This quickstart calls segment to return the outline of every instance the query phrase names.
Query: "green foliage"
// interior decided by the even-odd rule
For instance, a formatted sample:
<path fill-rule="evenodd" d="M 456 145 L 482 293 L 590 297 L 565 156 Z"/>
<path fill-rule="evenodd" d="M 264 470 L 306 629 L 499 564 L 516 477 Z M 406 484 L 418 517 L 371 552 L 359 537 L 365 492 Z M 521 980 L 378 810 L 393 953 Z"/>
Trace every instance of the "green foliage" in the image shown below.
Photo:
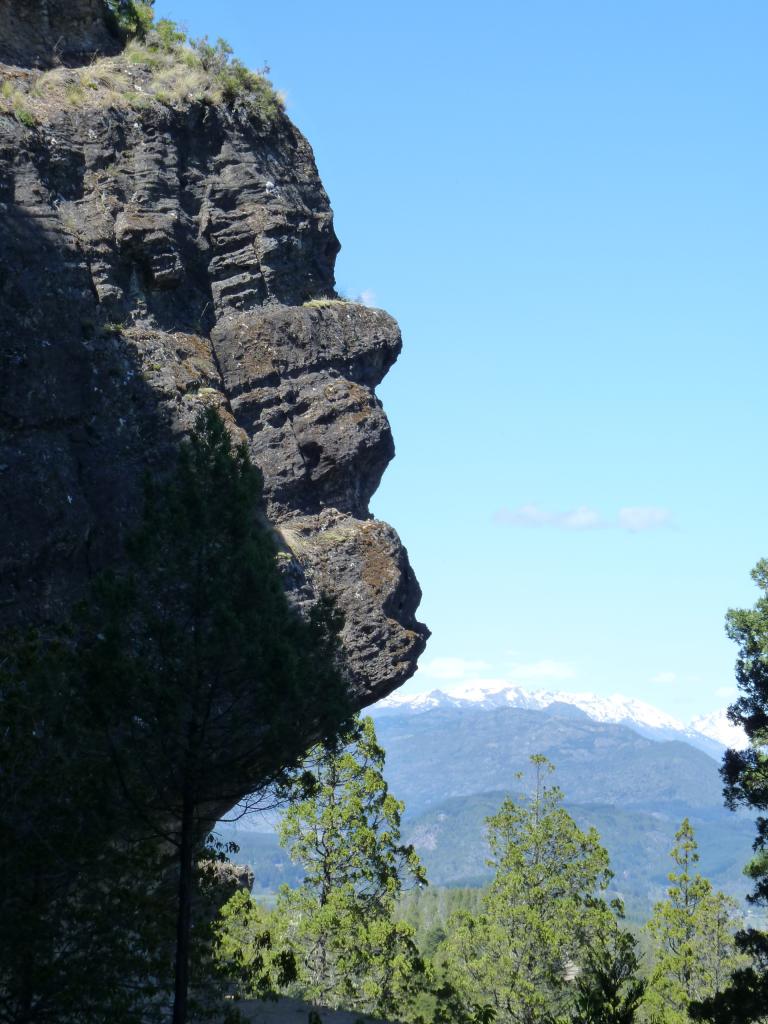
<path fill-rule="evenodd" d="M 153 24 L 153 28 L 149 38 L 151 43 L 167 53 L 178 51 L 187 42 L 187 34 L 176 23 L 168 19 L 160 19 Z"/>
<path fill-rule="evenodd" d="M 753 609 L 731 609 L 726 616 L 727 635 L 739 645 L 735 672 L 741 696 L 729 709 L 729 719 L 744 729 L 750 743 L 746 750 L 727 750 L 721 772 L 725 785 L 724 793 L 728 807 L 746 806 L 764 812 L 768 809 L 768 560 L 762 559 L 750 573 L 761 593 Z M 718 1024 L 730 1024 L 764 1020 L 768 1003 L 768 933 L 755 929 L 738 932 L 736 943 L 747 961 L 735 973 L 729 987 L 697 1002 L 691 1009 L 693 1019 L 714 1021 Z M 748 899 L 757 906 L 768 906 L 768 818 L 764 813 L 757 816 L 757 833 L 754 843 L 754 856 L 744 871 L 754 884 Z"/>
<path fill-rule="evenodd" d="M 256 106 L 263 115 L 269 119 L 274 118 L 282 109 L 280 101 L 268 81 L 269 67 L 265 66 L 258 72 L 251 71 L 239 60 L 232 57 L 233 50 L 229 43 L 219 37 L 214 45 L 205 37 L 191 41 L 192 48 L 197 55 L 204 70 L 214 77 L 220 85 L 224 99 L 230 103 L 241 98 L 248 98 L 251 104 Z"/>
<path fill-rule="evenodd" d="M 202 411 L 188 442 L 182 446 L 176 470 L 166 481 L 147 481 L 144 522 L 128 544 L 129 573 L 101 581 L 96 609 L 89 609 L 84 623 L 89 641 L 82 655 L 91 718 L 102 728 L 126 800 L 154 835 L 160 835 L 175 848 L 178 885 L 174 1024 L 184 1021 L 189 978 L 190 916 L 197 853 L 213 806 L 230 806 L 243 796 L 279 780 L 304 753 L 304 721 L 312 721 L 318 734 L 330 738 L 347 715 L 346 686 L 338 666 L 339 617 L 329 605 L 318 604 L 307 623 L 289 609 L 277 565 L 272 537 L 258 521 L 262 481 L 244 446 L 235 447 L 215 408 Z"/>
<path fill-rule="evenodd" d="M 174 991 L 174 1024 L 183 1024 L 195 1003 L 205 1004 L 210 982 L 211 910 L 222 898 L 205 844 L 211 808 L 231 806 L 242 796 L 280 778 L 302 757 L 306 722 L 329 741 L 347 715 L 346 685 L 338 663 L 339 614 L 321 601 L 306 623 L 288 607 L 270 533 L 260 522 L 261 477 L 242 446 L 235 448 L 215 409 L 203 411 L 172 472 L 163 481 L 147 480 L 144 521 L 128 542 L 126 570 L 100 577 L 69 630 L 41 640 L 8 637 L 0 647 L 0 765 L 0 866 L 4 882 L 0 896 L 0 1023 L 64 1020 L 75 1005 L 79 1023 L 129 1022 L 161 1014 Z"/>
<path fill-rule="evenodd" d="M 135 38 L 144 39 L 152 28 L 154 0 L 105 0 L 108 15 L 114 30 L 125 40 Z"/>
<path fill-rule="evenodd" d="M 567 1012 L 573 998 L 568 980 L 584 961 L 585 953 L 610 924 L 611 912 L 599 896 L 609 882 L 608 859 L 595 831 L 581 832 L 562 806 L 562 792 L 545 784 L 546 775 L 554 769 L 545 757 L 532 757 L 535 778 L 533 792 L 525 802 L 517 804 L 507 799 L 497 814 L 488 819 L 488 838 L 496 873 L 477 916 L 465 913 L 452 919 L 444 949 L 450 980 L 461 996 L 464 1007 L 491 1005 L 498 1021 L 510 1024 L 534 1024 Z"/>
<path fill-rule="evenodd" d="M 275 930 L 270 914 L 262 909 L 249 893 L 239 889 L 223 907 L 215 923 L 215 957 L 229 983 L 230 994 L 235 998 L 270 998 L 296 980 L 296 962 L 292 949 L 275 948 L 274 934 Z"/>
<path fill-rule="evenodd" d="M 292 859 L 303 865 L 305 876 L 299 889 L 281 889 L 276 910 L 285 938 L 297 956 L 299 989 L 308 998 L 329 1006 L 383 1014 L 396 1014 L 424 968 L 413 938 L 413 929 L 395 917 L 396 904 L 407 878 L 422 885 L 426 880 L 413 848 L 400 842 L 401 804 L 390 794 L 382 775 L 385 754 L 377 742 L 371 719 L 357 720 L 343 744 L 315 748 L 289 792 L 292 800 L 280 826 L 281 842 L 289 846 Z"/>
<path fill-rule="evenodd" d="M 652 1021 L 659 1024 L 685 1024 L 689 1019 L 688 1009 L 691 1002 L 708 998 L 725 989 L 734 970 L 744 965 L 744 959 L 737 951 L 733 935 L 739 924 L 736 902 L 722 893 L 713 891 L 711 884 L 693 869 L 698 861 L 697 843 L 689 821 L 685 819 L 676 835 L 676 844 L 670 853 L 677 868 L 669 874 L 670 885 L 666 900 L 657 904 L 646 928 L 653 941 L 654 962 L 647 994 L 647 1012 Z"/>
<path fill-rule="evenodd" d="M 645 991 L 646 982 L 638 977 L 640 965 L 637 953 L 637 942 L 631 934 L 621 928 L 616 919 L 608 924 L 605 932 L 597 935 L 592 945 L 587 951 L 586 962 L 576 981 L 576 991 L 572 1024 L 633 1024 Z M 623 919 L 623 908 L 618 900 L 611 904 L 619 919 Z"/>
<path fill-rule="evenodd" d="M 5 1024 L 34 1024 L 74 1018 L 83 1024 L 133 1024 L 142 1006 L 146 1024 L 162 1019 L 156 1000 L 169 990 L 168 955 L 173 931 L 172 893 L 163 882 L 167 861 L 154 843 L 140 840 L 114 842 L 123 825 L 123 807 L 117 802 L 109 754 L 93 729 L 80 697 L 77 651 L 70 636 L 63 632 L 49 637 L 6 635 L 0 639 L 0 767 L 0 1023 Z"/>
<path fill-rule="evenodd" d="M 455 888 L 437 887 L 431 884 L 427 887 L 418 887 L 405 892 L 398 902 L 397 915 L 414 929 L 415 937 L 420 949 L 425 956 L 431 957 L 446 937 L 446 928 L 450 917 L 461 911 L 476 913 L 479 909 L 482 898 L 482 890 L 478 888 Z"/>
<path fill-rule="evenodd" d="M 199 57 L 202 67 L 207 71 L 215 75 L 220 74 L 229 64 L 233 49 L 229 43 L 225 40 L 218 38 L 215 44 L 210 43 L 207 35 L 201 38 L 192 40 L 192 47 Z"/>

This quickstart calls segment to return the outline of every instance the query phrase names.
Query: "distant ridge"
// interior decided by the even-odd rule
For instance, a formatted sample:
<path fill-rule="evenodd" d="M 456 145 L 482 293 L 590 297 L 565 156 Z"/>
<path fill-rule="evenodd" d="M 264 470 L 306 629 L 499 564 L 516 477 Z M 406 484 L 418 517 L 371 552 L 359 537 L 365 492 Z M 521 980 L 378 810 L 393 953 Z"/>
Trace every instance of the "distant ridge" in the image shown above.
<path fill-rule="evenodd" d="M 680 740 L 690 744 L 719 760 L 727 747 L 744 747 L 747 741 L 743 731 L 729 723 L 725 710 L 697 717 L 688 726 L 650 704 L 617 694 L 610 697 L 603 697 L 587 692 L 572 693 L 567 691 L 529 690 L 517 685 L 474 683 L 445 690 L 436 689 L 427 693 L 391 695 L 369 709 L 374 718 L 392 712 L 417 714 L 437 708 L 471 708 L 483 710 L 511 707 L 533 710 L 554 710 L 565 705 L 578 709 L 595 722 L 623 725 L 648 738 L 661 741 Z"/>

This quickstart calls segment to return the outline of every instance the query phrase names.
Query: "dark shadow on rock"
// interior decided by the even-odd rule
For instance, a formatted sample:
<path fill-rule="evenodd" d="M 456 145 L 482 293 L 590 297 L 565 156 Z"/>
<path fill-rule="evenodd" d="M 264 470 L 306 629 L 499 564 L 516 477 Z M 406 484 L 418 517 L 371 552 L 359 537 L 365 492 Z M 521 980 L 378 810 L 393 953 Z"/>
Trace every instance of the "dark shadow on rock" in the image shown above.
<path fill-rule="evenodd" d="M 172 463 L 172 447 L 178 443 L 179 427 L 173 422 L 167 402 L 148 384 L 146 362 L 139 345 L 129 335 L 106 326 L 96 303 L 86 262 L 59 226 L 56 216 L 33 216 L 8 203 L 0 220 L 0 370 L 4 384 L 0 392 L 0 625 L 59 620 L 82 593 L 88 579 L 113 561 L 120 550 L 126 530 L 136 521 L 142 498 L 142 480 L 146 471 L 160 471 Z"/>
<path fill-rule="evenodd" d="M 96 54 L 114 53 L 119 49 L 119 42 L 109 28 L 103 0 L 0 0 L 0 62 L 31 67 L 47 67 L 56 64 L 86 64 Z"/>

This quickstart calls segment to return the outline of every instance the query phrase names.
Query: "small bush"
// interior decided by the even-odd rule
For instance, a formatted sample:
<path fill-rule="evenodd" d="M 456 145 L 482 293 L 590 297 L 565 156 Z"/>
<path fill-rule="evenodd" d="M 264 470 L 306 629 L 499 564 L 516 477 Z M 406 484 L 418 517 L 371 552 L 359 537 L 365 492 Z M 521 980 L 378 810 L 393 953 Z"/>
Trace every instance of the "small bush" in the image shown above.
<path fill-rule="evenodd" d="M 13 112 L 14 116 L 19 123 L 29 128 L 34 128 L 37 124 L 37 120 L 33 114 L 23 103 L 18 96 L 13 101 Z"/>
<path fill-rule="evenodd" d="M 198 56 L 202 67 L 211 74 L 218 75 L 222 73 L 229 63 L 233 50 L 231 46 L 223 38 L 218 38 L 215 45 L 210 43 L 207 35 L 199 39 L 192 40 L 191 44 Z"/>
<path fill-rule="evenodd" d="M 154 0 L 106 0 L 107 12 L 113 28 L 125 40 L 135 38 L 144 39 L 152 28 Z"/>
<path fill-rule="evenodd" d="M 174 22 L 168 19 L 161 19 L 154 24 L 147 43 L 169 53 L 179 50 L 186 42 L 186 33 Z"/>

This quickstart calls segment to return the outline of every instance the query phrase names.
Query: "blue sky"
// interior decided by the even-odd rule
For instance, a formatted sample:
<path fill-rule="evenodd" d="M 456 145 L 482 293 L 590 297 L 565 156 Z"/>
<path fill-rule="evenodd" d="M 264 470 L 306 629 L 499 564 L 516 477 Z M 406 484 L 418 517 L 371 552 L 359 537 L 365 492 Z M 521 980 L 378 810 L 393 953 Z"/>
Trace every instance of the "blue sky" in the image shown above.
<path fill-rule="evenodd" d="M 193 35 L 224 36 L 251 67 L 269 63 L 274 84 L 286 94 L 289 114 L 312 142 L 343 247 L 337 270 L 338 287 L 351 297 L 362 295 L 398 317 L 406 350 L 380 390 L 399 450 L 372 505 L 374 513 L 398 527 L 424 589 L 422 615 L 434 634 L 410 691 L 448 685 L 438 659 L 454 658 L 455 679 L 483 676 L 537 686 L 626 693 L 686 719 L 728 703 L 735 651 L 722 630 L 726 608 L 752 604 L 756 596 L 748 571 L 768 550 L 766 347 L 768 332 L 768 148 L 764 124 L 768 7 L 760 1 L 501 2 L 388 4 L 157 0 L 157 11 L 183 21 Z"/>

